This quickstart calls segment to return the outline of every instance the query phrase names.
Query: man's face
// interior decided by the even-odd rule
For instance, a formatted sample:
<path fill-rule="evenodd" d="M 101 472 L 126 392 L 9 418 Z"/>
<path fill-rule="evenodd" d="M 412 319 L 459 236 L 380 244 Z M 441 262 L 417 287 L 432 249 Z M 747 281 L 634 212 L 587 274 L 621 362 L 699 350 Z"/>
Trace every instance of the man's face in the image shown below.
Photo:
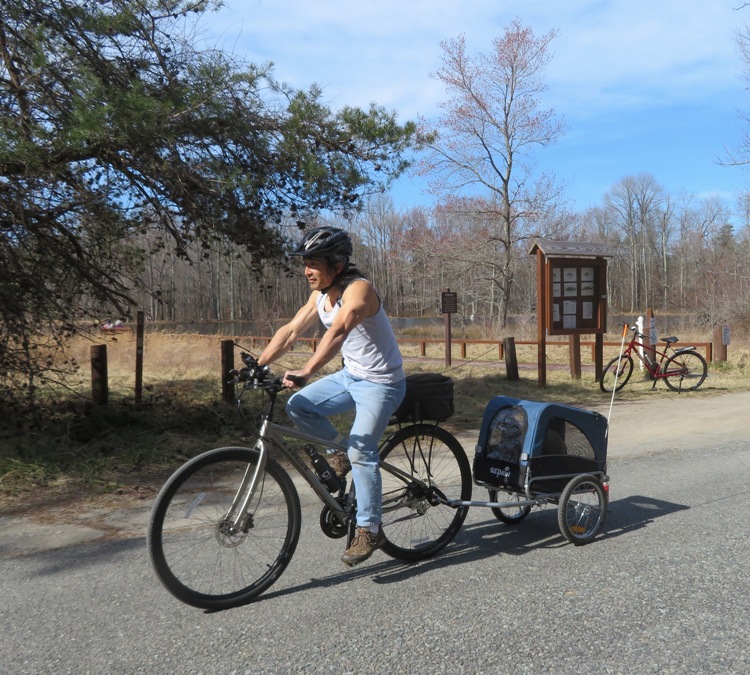
<path fill-rule="evenodd" d="M 305 266 L 304 273 L 312 290 L 320 290 L 329 287 L 338 273 L 336 269 L 329 266 L 325 260 L 321 258 L 304 257 L 303 262 Z"/>

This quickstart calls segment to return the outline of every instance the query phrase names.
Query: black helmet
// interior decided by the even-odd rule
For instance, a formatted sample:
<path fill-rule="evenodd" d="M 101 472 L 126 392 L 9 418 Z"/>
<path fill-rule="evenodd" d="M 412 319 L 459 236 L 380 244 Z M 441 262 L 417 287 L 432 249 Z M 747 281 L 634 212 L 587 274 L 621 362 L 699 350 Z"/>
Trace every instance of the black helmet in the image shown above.
<path fill-rule="evenodd" d="M 311 229 L 304 237 L 292 255 L 307 256 L 309 257 L 318 256 L 344 255 L 348 260 L 353 252 L 353 248 L 351 240 L 347 232 L 338 228 L 326 226 Z"/>

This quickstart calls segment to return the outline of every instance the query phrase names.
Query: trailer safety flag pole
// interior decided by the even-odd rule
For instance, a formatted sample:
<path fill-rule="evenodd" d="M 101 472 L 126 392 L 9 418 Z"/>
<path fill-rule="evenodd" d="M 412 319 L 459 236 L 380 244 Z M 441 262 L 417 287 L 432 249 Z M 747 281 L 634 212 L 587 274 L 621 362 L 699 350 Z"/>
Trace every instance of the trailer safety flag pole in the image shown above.
<path fill-rule="evenodd" d="M 615 394 L 617 389 L 617 381 L 620 371 L 620 366 L 624 349 L 624 345 L 625 337 L 629 328 L 629 324 L 625 323 L 623 325 L 622 339 L 621 346 L 616 369 L 615 376 L 607 421 L 608 421 L 606 433 L 607 437 L 608 434 Z"/>

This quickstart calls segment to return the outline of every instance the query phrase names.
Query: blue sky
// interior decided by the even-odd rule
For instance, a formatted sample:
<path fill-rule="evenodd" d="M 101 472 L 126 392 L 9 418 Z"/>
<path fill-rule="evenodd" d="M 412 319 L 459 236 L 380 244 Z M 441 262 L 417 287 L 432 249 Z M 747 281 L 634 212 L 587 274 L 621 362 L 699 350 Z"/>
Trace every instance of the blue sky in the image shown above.
<path fill-rule="evenodd" d="M 423 115 L 429 119 L 437 116 L 437 103 L 446 96 L 442 84 L 430 75 L 440 67 L 440 41 L 464 33 L 471 52 L 488 52 L 493 38 L 500 36 L 514 17 L 540 35 L 556 29 L 543 106 L 553 108 L 569 127 L 556 146 L 538 151 L 537 165 L 555 175 L 573 209 L 601 205 L 604 194 L 623 177 L 648 172 L 672 195 L 720 196 L 733 208 L 738 192 L 750 189 L 750 173 L 719 165 L 727 149 L 738 146 L 743 128 L 737 111 L 750 109 L 750 99 L 736 42 L 737 33 L 750 21 L 750 7 L 738 11 L 739 0 L 409 0 L 226 0 L 226 7 L 205 17 L 202 36 L 209 46 L 217 46 L 256 63 L 273 61 L 276 78 L 301 89 L 315 82 L 323 87 L 325 100 L 332 106 L 379 104 L 396 111 L 401 122 Z M 399 209 L 435 202 L 418 180 L 405 176 L 391 193 Z"/>

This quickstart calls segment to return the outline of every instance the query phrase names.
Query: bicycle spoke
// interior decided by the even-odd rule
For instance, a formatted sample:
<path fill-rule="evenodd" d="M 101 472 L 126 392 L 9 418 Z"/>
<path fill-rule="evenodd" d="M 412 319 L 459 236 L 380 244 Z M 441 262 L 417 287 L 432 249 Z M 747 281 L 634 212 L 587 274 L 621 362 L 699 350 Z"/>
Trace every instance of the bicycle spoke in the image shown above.
<path fill-rule="evenodd" d="M 449 500 L 468 500 L 471 493 L 471 478 L 470 467 L 461 447 L 454 437 L 440 429 L 425 424 L 405 428 L 395 434 L 385 445 L 381 452 L 383 485 L 383 526 L 387 541 L 383 550 L 399 559 L 416 560 L 432 555 L 444 547 L 456 534 L 466 515 L 466 507 L 455 508 L 445 504 Z"/>
<path fill-rule="evenodd" d="M 205 608 L 225 608 L 248 602 L 272 584 L 287 564 L 296 545 L 299 534 L 300 507 L 296 492 L 287 474 L 276 464 L 269 460 L 253 495 L 247 516 L 240 520 L 241 528 L 235 527 L 234 517 L 228 517 L 243 496 L 236 493 L 249 467 L 254 470 L 256 454 L 249 449 L 227 448 L 206 453 L 189 462 L 169 480 L 156 500 L 149 529 L 149 548 L 154 566 L 161 581 L 174 595 L 186 603 Z"/>

